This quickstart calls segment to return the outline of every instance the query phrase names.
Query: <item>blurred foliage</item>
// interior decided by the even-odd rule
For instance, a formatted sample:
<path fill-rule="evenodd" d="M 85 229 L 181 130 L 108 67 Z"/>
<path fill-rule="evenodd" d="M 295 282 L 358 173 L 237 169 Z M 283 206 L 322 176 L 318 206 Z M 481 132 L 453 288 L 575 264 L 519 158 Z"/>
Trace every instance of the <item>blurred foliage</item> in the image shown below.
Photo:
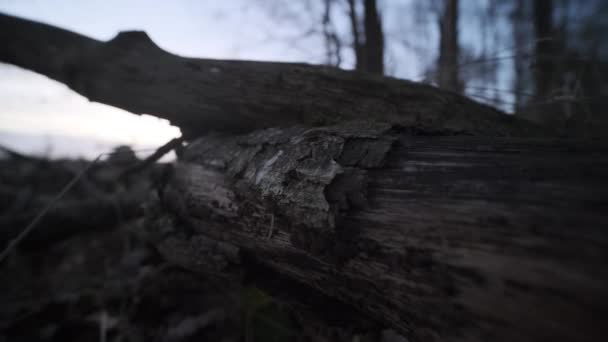
<path fill-rule="evenodd" d="M 278 342 L 289 341 L 297 336 L 297 328 L 294 321 L 290 319 L 289 313 L 277 303 L 268 294 L 256 287 L 250 286 L 243 289 L 242 298 L 243 298 L 244 334 L 247 341 L 263 341 Z"/>

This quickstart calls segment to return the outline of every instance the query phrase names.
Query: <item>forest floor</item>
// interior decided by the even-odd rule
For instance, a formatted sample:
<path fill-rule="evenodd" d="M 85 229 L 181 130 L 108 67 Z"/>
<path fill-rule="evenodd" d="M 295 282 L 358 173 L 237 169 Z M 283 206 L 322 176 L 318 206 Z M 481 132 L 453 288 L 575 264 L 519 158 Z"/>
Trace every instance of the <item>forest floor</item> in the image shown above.
<path fill-rule="evenodd" d="M 382 329 L 376 326 L 361 327 L 359 323 L 315 326 L 299 318 L 298 313 L 282 307 L 260 290 L 243 284 L 222 284 L 168 264 L 142 235 L 143 216 L 146 198 L 154 195 L 156 182 L 163 166 L 157 164 L 131 177 L 121 177 L 124 170 L 139 160 L 133 155 L 115 156 L 94 165 L 84 160 L 49 160 L 24 156 L 9 151 L 0 157 L 0 251 L 4 249 L 52 201 L 54 205 L 27 236 L 0 264 L 0 341 L 233 341 L 406 341 L 391 330 Z M 52 198 L 75 178 L 79 178 L 72 189 L 59 199 Z M 85 175 L 79 172 L 85 168 L 89 169 Z"/>

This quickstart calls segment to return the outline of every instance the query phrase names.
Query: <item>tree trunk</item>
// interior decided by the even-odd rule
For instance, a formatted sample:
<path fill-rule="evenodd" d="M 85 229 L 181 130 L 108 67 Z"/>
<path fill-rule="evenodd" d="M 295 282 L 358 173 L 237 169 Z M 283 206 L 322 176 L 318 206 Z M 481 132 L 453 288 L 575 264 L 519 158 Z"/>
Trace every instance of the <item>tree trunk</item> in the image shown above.
<path fill-rule="evenodd" d="M 89 99 L 118 107 L 139 114 L 145 113 L 167 119 L 180 128 L 188 139 L 211 131 L 226 132 L 245 132 L 263 128 L 298 124 L 317 126 L 364 118 L 370 120 L 395 122 L 405 126 L 430 126 L 440 129 L 490 135 L 527 135 L 536 129 L 525 121 L 504 115 L 496 110 L 460 96 L 426 85 L 368 74 L 349 72 L 329 67 L 302 64 L 199 59 L 176 56 L 162 50 L 152 42 L 144 32 L 123 32 L 109 42 L 101 42 L 67 31 L 47 25 L 0 14 L 0 60 L 38 72 L 63 83 Z"/>
<path fill-rule="evenodd" d="M 365 48 L 366 54 L 366 71 L 377 74 L 382 75 L 384 74 L 384 39 L 381 21 L 376 2 L 376 0 L 365 0 L 364 5 Z"/>
<path fill-rule="evenodd" d="M 332 19 L 332 10 L 333 0 L 323 0 L 322 33 L 323 31 L 324 47 L 326 56 L 325 59 L 325 64 L 334 67 L 340 67 L 342 62 L 341 51 L 342 45 L 341 40 L 338 36 L 334 27 Z"/>
<path fill-rule="evenodd" d="M 393 126 L 364 123 L 312 129 L 300 128 L 270 129 L 236 137 L 207 136 L 190 144 L 161 192 L 162 211 L 152 210 L 148 224 L 162 253 L 172 261 L 194 271 L 210 274 L 228 274 L 260 264 L 342 301 L 403 333 L 411 341 L 596 341 L 607 335 L 604 322 L 608 319 L 608 273 L 605 266 L 608 255 L 608 213 L 604 210 L 608 201 L 608 148 L 567 142 L 451 136 L 416 137 Z"/>
<path fill-rule="evenodd" d="M 459 69 L 458 65 L 459 61 L 458 23 L 458 12 L 459 0 L 444 0 L 444 8 L 440 20 L 440 41 L 438 67 L 438 87 L 456 92 L 462 92 L 462 86 L 459 75 Z"/>
<path fill-rule="evenodd" d="M 355 61 L 355 70 L 360 71 L 365 71 L 366 63 L 366 57 L 364 39 L 364 32 L 361 32 L 358 13 L 357 12 L 356 0 L 347 0 L 348 4 L 348 14 L 350 23 L 352 38 L 352 48 L 354 53 Z"/>
<path fill-rule="evenodd" d="M 524 136 L 546 134 L 537 127 L 450 92 L 410 82 L 304 64 L 271 63 L 184 58 L 162 51 L 142 32 L 127 32 L 106 43 L 42 24 L 0 15 L 0 60 L 37 71 L 62 82 L 92 100 L 169 119 L 190 137 L 207 134 L 185 147 L 180 161 L 161 183 L 158 203 L 150 205 L 147 228 L 161 253 L 186 269 L 217 275 L 237 275 L 260 266 L 296 280 L 403 332 L 411 341 L 448 340 L 476 341 L 597 340 L 608 333 L 602 323 L 608 318 L 607 256 L 608 148 L 568 142 L 469 137 L 463 135 Z M 246 135 L 230 135 L 229 132 L 250 132 Z"/>
<path fill-rule="evenodd" d="M 365 0 L 363 3 L 363 24 L 361 28 L 360 19 L 357 10 L 357 4 L 356 0 L 348 0 L 348 14 L 350 22 L 353 43 L 352 44 L 355 57 L 355 70 L 381 75 L 384 75 L 384 38 L 381 21 L 376 2 L 375 0 Z"/>

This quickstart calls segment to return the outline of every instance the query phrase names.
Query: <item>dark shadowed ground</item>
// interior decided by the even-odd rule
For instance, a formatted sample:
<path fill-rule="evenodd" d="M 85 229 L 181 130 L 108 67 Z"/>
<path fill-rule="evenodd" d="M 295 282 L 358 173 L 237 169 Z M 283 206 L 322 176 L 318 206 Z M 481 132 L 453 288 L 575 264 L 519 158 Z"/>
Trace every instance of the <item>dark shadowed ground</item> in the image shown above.
<path fill-rule="evenodd" d="M 343 341 L 404 341 L 401 337 L 376 325 L 337 319 L 334 327 L 327 329 L 328 317 L 324 317 L 324 323 L 316 326 L 309 316 L 252 286 L 208 280 L 166 263 L 148 242 L 142 228 L 145 209 L 142 198 L 155 195 L 155 186 L 163 165 L 155 166 L 131 177 L 121 177 L 121 172 L 139 161 L 124 147 L 122 152 L 94 165 L 65 196 L 59 199 L 32 231 L 0 265 L 0 341 L 284 341 L 292 340 Z M 13 153 L 4 153 L 0 162 L 0 237 L 2 249 L 39 214 L 59 191 L 91 163 L 84 160 L 46 160 Z M 331 315 L 341 316 L 340 308 L 328 308 Z"/>

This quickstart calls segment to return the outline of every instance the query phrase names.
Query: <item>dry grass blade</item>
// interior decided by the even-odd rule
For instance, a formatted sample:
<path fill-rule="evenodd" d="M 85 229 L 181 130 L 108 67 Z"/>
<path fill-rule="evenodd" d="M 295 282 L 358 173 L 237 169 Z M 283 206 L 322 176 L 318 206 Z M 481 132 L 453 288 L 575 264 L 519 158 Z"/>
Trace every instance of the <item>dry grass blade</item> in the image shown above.
<path fill-rule="evenodd" d="M 0 262 L 2 262 L 21 241 L 25 239 L 28 235 L 44 217 L 56 204 L 81 178 L 85 175 L 87 171 L 91 169 L 106 153 L 101 154 L 91 162 L 77 174 L 73 177 L 71 181 L 62 188 L 60 192 L 56 194 L 54 198 L 45 205 L 45 206 L 33 220 L 12 240 L 10 242 L 0 255 Z"/>

